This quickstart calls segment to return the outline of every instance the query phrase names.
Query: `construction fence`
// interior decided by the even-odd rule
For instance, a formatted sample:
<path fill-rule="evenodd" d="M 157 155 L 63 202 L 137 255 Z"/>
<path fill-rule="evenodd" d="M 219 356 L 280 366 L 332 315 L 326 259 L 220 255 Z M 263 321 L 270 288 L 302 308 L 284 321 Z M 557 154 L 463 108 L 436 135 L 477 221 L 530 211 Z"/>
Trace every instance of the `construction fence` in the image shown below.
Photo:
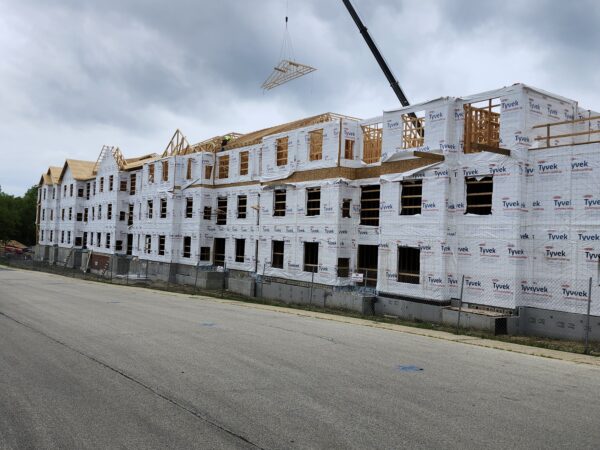
<path fill-rule="evenodd" d="M 191 294 L 201 294 L 219 297 L 255 298 L 255 300 L 273 303 L 262 296 L 263 286 L 275 282 L 282 284 L 289 283 L 309 289 L 311 299 L 303 305 L 318 307 L 328 306 L 313 298 L 312 291 L 327 288 L 340 292 L 345 292 L 375 297 L 377 293 L 374 289 L 366 286 L 325 286 L 312 281 L 295 283 L 291 280 L 280 279 L 258 274 L 251 274 L 255 288 L 253 293 L 242 295 L 227 289 L 235 279 L 248 279 L 248 275 L 236 270 L 230 270 L 226 267 L 191 265 L 187 273 L 172 272 L 166 278 L 164 272 L 159 273 L 152 261 L 133 259 L 124 274 L 116 274 L 116 264 L 110 264 L 107 270 L 84 271 L 80 268 L 70 268 L 61 263 L 54 264 L 47 261 L 36 260 L 29 254 L 17 255 L 5 254 L 0 256 L 0 264 L 11 267 L 38 271 L 87 280 L 142 287 Z M 600 328 L 600 316 L 596 313 L 600 308 L 599 301 L 600 285 L 594 277 L 586 279 L 575 279 L 568 283 L 555 279 L 539 279 L 534 283 L 521 282 L 517 287 L 522 290 L 523 307 L 527 307 L 529 311 L 555 312 L 557 317 L 562 313 L 566 313 L 563 319 L 556 321 L 556 326 L 566 331 L 582 329 L 581 342 L 584 346 L 581 350 L 588 354 L 591 348 L 600 350 L 598 343 L 591 341 L 590 330 Z M 477 290 L 482 288 L 467 276 L 460 276 L 457 288 L 457 298 L 452 308 L 458 311 L 455 331 L 458 335 L 472 331 L 461 327 L 461 317 L 476 309 L 491 311 L 498 308 L 490 305 L 498 303 L 486 298 L 489 294 L 481 292 L 477 297 Z M 494 295 L 515 295 L 508 286 L 498 285 Z M 543 316 L 535 318 L 530 312 L 522 319 L 543 324 Z M 214 276 L 210 285 L 198 281 L 208 274 Z M 364 310 L 364 314 L 371 315 L 376 312 L 371 304 L 371 309 Z M 572 310 L 577 310 L 577 316 L 572 314 Z M 532 323 L 529 328 L 535 328 L 536 323 Z"/>

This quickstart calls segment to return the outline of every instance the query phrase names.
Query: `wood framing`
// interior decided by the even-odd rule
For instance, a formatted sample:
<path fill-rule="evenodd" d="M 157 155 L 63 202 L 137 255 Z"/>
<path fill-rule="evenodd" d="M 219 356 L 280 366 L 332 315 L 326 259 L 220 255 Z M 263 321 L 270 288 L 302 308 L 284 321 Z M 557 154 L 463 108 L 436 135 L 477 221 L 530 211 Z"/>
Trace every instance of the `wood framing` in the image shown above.
<path fill-rule="evenodd" d="M 289 132 L 297 129 L 328 122 L 335 121 L 341 119 L 355 121 L 359 121 L 360 119 L 329 112 L 318 115 L 271 127 L 241 135 L 231 140 L 223 149 L 226 150 L 244 147 L 261 143 L 264 138 L 273 135 Z"/>
<path fill-rule="evenodd" d="M 345 139 L 344 142 L 344 158 L 347 159 L 352 160 L 354 157 L 354 145 L 355 141 L 350 139 Z"/>
<path fill-rule="evenodd" d="M 162 154 L 163 159 L 165 157 L 183 154 L 183 152 L 190 146 L 186 138 L 181 131 L 177 129 L 170 140 Z"/>
<path fill-rule="evenodd" d="M 249 151 L 244 151 L 240 152 L 240 163 L 239 170 L 240 176 L 248 175 L 249 167 Z"/>
<path fill-rule="evenodd" d="M 319 129 L 317 130 L 313 130 L 308 133 L 309 137 L 309 161 L 322 160 L 323 136 L 323 129 Z"/>
<path fill-rule="evenodd" d="M 219 179 L 225 179 L 229 177 L 229 155 L 222 155 L 217 158 L 218 169 L 217 173 Z"/>
<path fill-rule="evenodd" d="M 558 147 L 568 145 L 577 145 L 600 142 L 600 135 L 596 139 L 592 139 L 592 135 L 596 135 L 600 133 L 600 129 L 592 129 L 591 124 L 593 120 L 600 121 L 600 116 L 590 116 L 590 117 L 564 121 L 543 124 L 532 127 L 534 129 L 545 129 L 545 135 L 536 137 L 535 140 L 545 143 L 545 146 L 532 149 L 530 150 L 534 150 L 552 147 Z M 583 123 L 588 121 L 588 130 L 583 131 L 559 134 L 552 135 L 551 128 L 555 126 L 568 125 L 574 125 L 577 123 Z M 588 140 L 583 142 L 579 142 L 561 143 L 560 139 L 572 137 L 580 137 L 588 135 Z"/>
<path fill-rule="evenodd" d="M 283 137 L 285 138 L 280 138 L 276 140 L 276 166 L 283 166 L 287 165 L 288 161 L 288 137 Z"/>
<path fill-rule="evenodd" d="M 403 127 L 402 136 L 402 149 L 407 149 L 424 146 L 425 128 L 425 118 L 414 115 L 404 114 L 402 116 Z"/>
<path fill-rule="evenodd" d="M 269 90 L 279 86 L 292 80 L 308 74 L 316 70 L 315 68 L 310 66 L 293 61 L 284 59 L 285 60 L 280 61 L 271 74 L 260 87 L 265 90 Z"/>
<path fill-rule="evenodd" d="M 494 104 L 494 99 L 489 99 L 487 106 L 481 107 L 476 107 L 471 104 L 464 104 L 464 110 L 465 114 L 463 144 L 465 154 L 473 153 L 500 148 L 500 113 L 494 111 L 501 105 L 499 104 Z"/>
<path fill-rule="evenodd" d="M 362 161 L 368 164 L 379 162 L 381 158 L 382 144 L 382 123 L 377 123 L 375 124 L 362 126 L 363 138 L 363 154 Z"/>

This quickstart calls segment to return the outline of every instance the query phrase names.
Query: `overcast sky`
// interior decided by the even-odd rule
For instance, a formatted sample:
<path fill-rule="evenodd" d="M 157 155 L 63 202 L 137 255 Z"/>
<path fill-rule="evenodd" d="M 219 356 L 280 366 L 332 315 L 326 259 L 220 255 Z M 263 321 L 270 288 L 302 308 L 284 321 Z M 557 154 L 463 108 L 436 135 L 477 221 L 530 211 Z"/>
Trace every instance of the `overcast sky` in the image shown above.
<path fill-rule="evenodd" d="M 340 0 L 176 0 L 166 1 L 140 0 L 0 0 L 0 184 L 3 191 L 20 196 L 51 165 L 62 165 L 66 157 L 95 161 L 103 144 L 119 146 L 127 157 L 163 150 L 176 128 L 180 128 L 191 143 L 230 131 L 245 132 L 328 111 L 369 119 L 399 104 L 392 91 Z M 411 102 L 420 102 L 443 96 L 460 96 L 522 82 L 571 98 L 588 108 L 600 109 L 600 2 L 593 0 L 551 1 L 415 0 L 352 0 Z M 295 59 L 318 68 L 317 72 L 265 93 L 259 88 L 279 59 L 287 5 Z"/>

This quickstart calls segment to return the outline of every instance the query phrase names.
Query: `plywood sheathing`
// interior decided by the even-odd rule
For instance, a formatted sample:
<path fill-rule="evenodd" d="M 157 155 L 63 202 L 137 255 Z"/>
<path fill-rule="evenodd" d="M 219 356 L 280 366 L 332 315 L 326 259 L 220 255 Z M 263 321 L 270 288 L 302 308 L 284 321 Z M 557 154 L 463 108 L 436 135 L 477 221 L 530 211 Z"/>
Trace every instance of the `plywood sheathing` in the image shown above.
<path fill-rule="evenodd" d="M 59 178 L 59 183 L 62 179 L 66 171 L 67 167 L 69 167 L 71 171 L 72 175 L 75 180 L 82 181 L 89 180 L 95 178 L 94 170 L 95 162 L 89 161 L 77 160 L 71 159 L 67 159 L 64 164 Z"/>

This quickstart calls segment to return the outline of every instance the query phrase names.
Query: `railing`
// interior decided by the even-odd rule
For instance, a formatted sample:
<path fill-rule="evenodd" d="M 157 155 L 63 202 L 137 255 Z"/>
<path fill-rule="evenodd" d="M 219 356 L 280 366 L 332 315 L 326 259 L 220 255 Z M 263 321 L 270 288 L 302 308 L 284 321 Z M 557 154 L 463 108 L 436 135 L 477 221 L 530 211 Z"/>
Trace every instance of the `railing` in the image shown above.
<path fill-rule="evenodd" d="M 533 140 L 545 144 L 545 146 L 537 147 L 535 149 L 547 148 L 568 145 L 577 145 L 589 143 L 600 142 L 600 116 L 592 116 L 590 117 L 577 119 L 543 124 L 532 127 L 534 129 L 543 129 L 546 135 L 538 136 Z M 561 127 L 565 129 L 571 128 L 571 130 L 575 130 L 587 127 L 587 130 L 573 131 L 565 133 L 552 134 L 552 127 Z M 592 121 L 597 121 L 594 129 Z M 591 137 L 596 137 L 595 141 Z"/>

